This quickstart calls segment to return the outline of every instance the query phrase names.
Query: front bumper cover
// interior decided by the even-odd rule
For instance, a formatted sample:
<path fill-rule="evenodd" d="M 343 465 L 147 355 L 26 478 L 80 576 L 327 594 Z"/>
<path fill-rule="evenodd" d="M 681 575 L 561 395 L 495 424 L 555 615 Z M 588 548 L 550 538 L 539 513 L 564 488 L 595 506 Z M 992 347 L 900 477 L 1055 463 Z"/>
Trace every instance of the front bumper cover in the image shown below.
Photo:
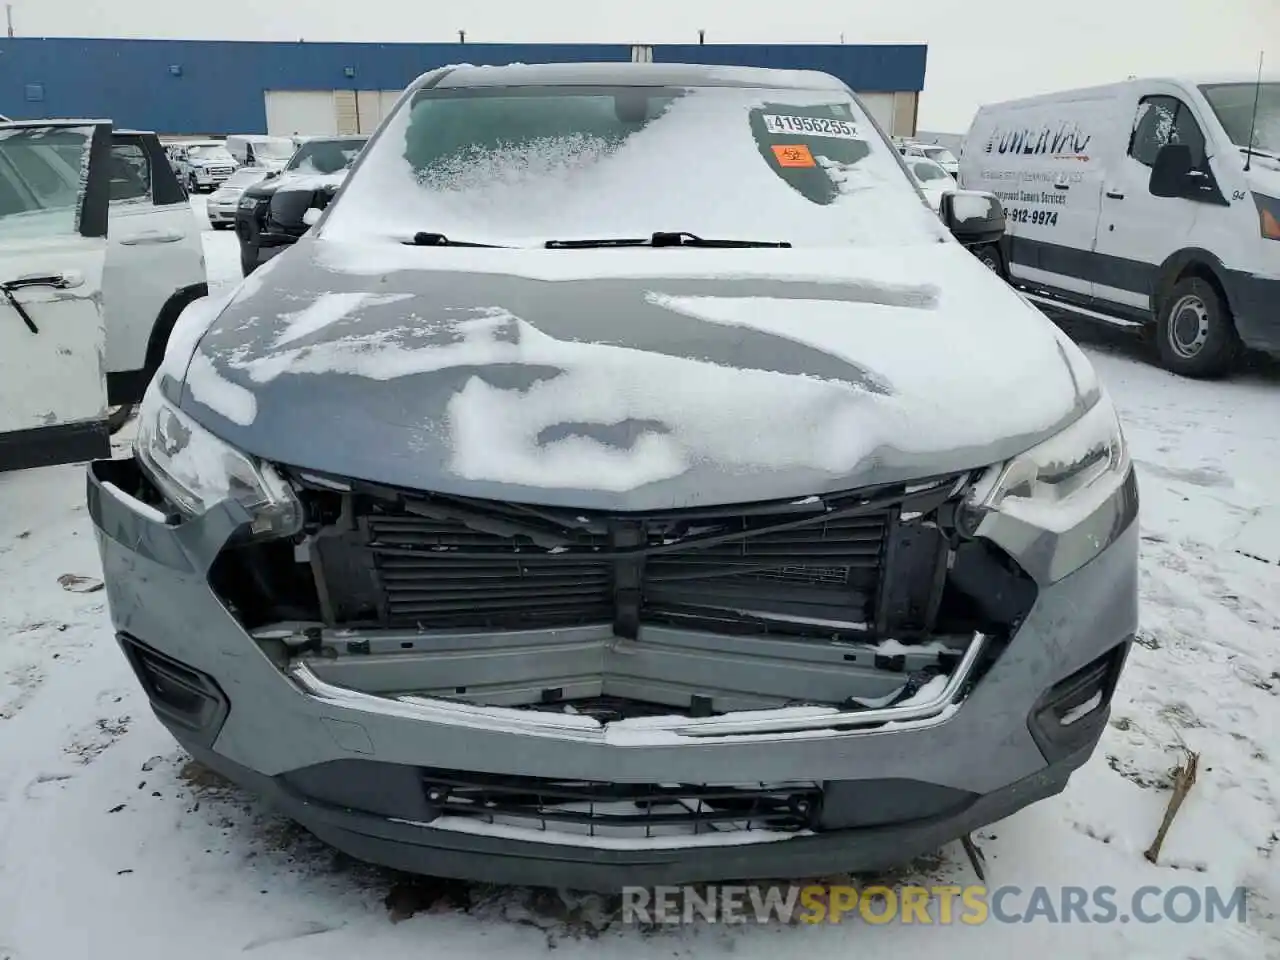
<path fill-rule="evenodd" d="M 868 730 L 815 729 L 757 735 L 741 731 L 718 737 L 667 737 L 622 742 L 366 709 L 360 702 L 319 695 L 268 658 L 209 587 L 209 568 L 229 537 L 247 518 L 229 502 L 194 520 L 173 525 L 126 493 L 133 461 L 99 461 L 89 468 L 89 505 L 98 536 L 115 629 L 213 682 L 229 704 L 213 730 L 194 730 L 157 711 L 178 740 L 199 759 L 240 783 L 264 794 L 322 838 L 357 857 L 415 871 L 489 881 L 613 889 L 624 882 L 645 884 L 870 869 L 901 862 L 1062 789 L 1070 773 L 1089 757 L 1105 724 L 1120 655 L 1099 706 L 1060 736 L 1048 738 L 1034 728 L 1047 716 L 1045 697 L 1065 680 L 1125 647 L 1137 626 L 1137 527 L 1131 515 L 1116 525 L 1110 546 L 1084 567 L 1042 586 L 1036 603 L 1008 646 L 964 700 L 939 721 Z M 614 783 L 771 783 L 803 780 L 824 784 L 833 811 L 826 823 L 866 823 L 787 836 L 764 835 L 717 843 L 669 841 L 625 844 L 530 830 L 487 830 L 422 813 L 415 783 L 427 767 L 500 775 L 575 778 Z M 893 821 L 867 822 L 856 786 L 920 784 L 900 796 L 919 798 L 927 792 L 936 799 Z M 360 780 L 388 785 L 356 801 L 339 788 L 307 779 L 306 772 L 341 762 L 365 764 Z"/>

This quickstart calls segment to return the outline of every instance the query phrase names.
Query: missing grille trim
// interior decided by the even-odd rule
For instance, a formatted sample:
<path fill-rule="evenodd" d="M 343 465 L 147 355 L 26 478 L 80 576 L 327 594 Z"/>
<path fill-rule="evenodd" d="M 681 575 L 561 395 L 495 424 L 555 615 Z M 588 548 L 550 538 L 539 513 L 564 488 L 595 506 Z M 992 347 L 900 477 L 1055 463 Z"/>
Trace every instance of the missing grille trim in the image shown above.
<path fill-rule="evenodd" d="M 889 630 L 926 633 L 942 590 L 938 576 L 947 546 L 935 526 L 923 539 L 909 582 L 885 575 L 885 563 L 903 552 L 900 531 L 924 529 L 922 519 L 906 525 L 899 517 L 925 518 L 955 492 L 963 477 L 949 476 L 909 486 L 896 485 L 795 500 L 639 515 L 563 512 L 517 504 L 477 501 L 345 481 L 352 492 L 336 494 L 331 483 L 299 478 L 312 516 L 320 516 L 317 578 L 333 596 L 327 621 L 334 625 L 505 630 L 612 623 L 619 637 L 634 637 L 643 623 L 679 625 L 700 629 L 722 629 L 728 620 L 734 631 L 832 639 L 860 639 Z M 324 524 L 344 514 L 352 519 L 344 530 Z"/>

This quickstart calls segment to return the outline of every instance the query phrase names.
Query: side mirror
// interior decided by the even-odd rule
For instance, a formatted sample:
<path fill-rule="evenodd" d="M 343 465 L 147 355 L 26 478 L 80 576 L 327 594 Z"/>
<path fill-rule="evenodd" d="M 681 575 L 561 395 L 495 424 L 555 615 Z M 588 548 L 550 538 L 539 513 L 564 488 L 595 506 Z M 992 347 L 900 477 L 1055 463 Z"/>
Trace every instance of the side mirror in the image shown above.
<path fill-rule="evenodd" d="M 273 169 L 266 172 L 264 179 L 274 179 L 280 176 L 280 170 Z"/>
<path fill-rule="evenodd" d="M 996 242 L 1005 234 L 1006 218 L 1001 202 L 993 194 L 979 191 L 956 190 L 944 193 L 940 199 L 939 215 L 955 238 L 967 246 Z"/>
<path fill-rule="evenodd" d="M 322 215 L 323 211 L 316 207 L 310 207 L 304 212 L 302 220 L 305 225 L 309 227 L 313 225 L 319 220 Z"/>
<path fill-rule="evenodd" d="M 1193 191 L 1191 176 L 1193 168 L 1190 145 L 1170 143 L 1161 147 L 1157 153 L 1152 168 L 1149 183 L 1149 191 L 1153 196 L 1171 198 L 1185 198 Z"/>

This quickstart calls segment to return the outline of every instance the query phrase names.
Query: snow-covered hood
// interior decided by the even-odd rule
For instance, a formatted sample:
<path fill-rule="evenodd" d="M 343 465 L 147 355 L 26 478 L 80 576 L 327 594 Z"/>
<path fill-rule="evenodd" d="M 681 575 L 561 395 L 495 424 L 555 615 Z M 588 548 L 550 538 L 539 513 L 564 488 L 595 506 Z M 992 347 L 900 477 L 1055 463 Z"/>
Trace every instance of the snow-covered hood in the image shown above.
<path fill-rule="evenodd" d="M 1065 335 L 954 242 L 865 250 L 489 250 L 391 245 L 361 246 L 308 237 L 249 276 L 212 321 L 189 363 L 166 364 L 166 371 L 186 371 L 184 388 L 162 375 L 162 388 L 194 418 L 238 448 L 289 465 L 411 488 L 595 509 L 643 510 L 800 496 L 984 466 L 1018 453 L 1070 423 L 1091 405 L 1099 387 L 1089 364 Z"/>
<path fill-rule="evenodd" d="M 308 190 L 312 191 L 330 187 L 339 187 L 347 176 L 348 170 L 344 170 L 334 173 L 328 174 L 300 171 L 289 171 L 271 181 L 277 190 Z"/>
<path fill-rule="evenodd" d="M 1280 160 L 1266 156 L 1254 155 L 1250 165 L 1250 169 L 1246 176 L 1248 184 L 1251 190 L 1274 198 L 1280 198 Z"/>

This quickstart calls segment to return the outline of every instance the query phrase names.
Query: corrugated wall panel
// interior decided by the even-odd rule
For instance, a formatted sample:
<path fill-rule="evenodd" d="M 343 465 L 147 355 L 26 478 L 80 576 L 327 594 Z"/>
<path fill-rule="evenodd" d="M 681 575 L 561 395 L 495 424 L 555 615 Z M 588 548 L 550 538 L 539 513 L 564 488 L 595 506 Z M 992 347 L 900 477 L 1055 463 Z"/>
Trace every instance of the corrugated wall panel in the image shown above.
<path fill-rule="evenodd" d="M 265 133 L 264 90 L 401 89 L 423 72 L 453 63 L 500 64 L 515 62 L 630 61 L 631 46 L 584 44 L 434 44 L 286 43 L 219 41 L 0 37 L 0 112 L 16 119 L 51 117 L 108 117 L 120 125 L 173 133 Z"/>
<path fill-rule="evenodd" d="M 877 44 L 789 44 L 783 45 L 693 44 L 689 45 L 653 45 L 653 60 L 660 62 L 732 65 L 788 69 L 812 69 L 827 72 L 841 79 L 852 89 L 860 93 L 908 91 L 921 91 L 924 84 L 927 54 L 927 45 Z"/>

